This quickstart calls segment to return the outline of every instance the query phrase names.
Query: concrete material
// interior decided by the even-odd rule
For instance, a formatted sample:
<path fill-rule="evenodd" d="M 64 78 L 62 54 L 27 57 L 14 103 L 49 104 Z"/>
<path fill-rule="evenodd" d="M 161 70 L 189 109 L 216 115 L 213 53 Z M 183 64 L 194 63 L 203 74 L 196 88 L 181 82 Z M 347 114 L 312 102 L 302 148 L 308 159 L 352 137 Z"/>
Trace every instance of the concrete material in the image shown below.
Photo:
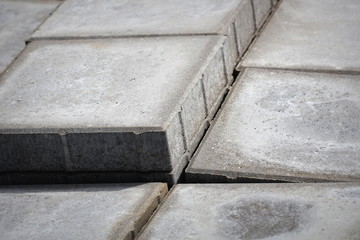
<path fill-rule="evenodd" d="M 279 0 L 272 0 L 272 6 L 278 5 L 277 4 Z"/>
<path fill-rule="evenodd" d="M 343 70 L 352 71 L 360 71 L 360 27 L 359 29 L 360 21 L 359 15 L 360 9 L 360 2 L 356 0 L 347 0 L 343 1 L 331 0 L 321 0 L 317 1 L 307 0 L 287 0 L 281 2 L 279 7 L 257 41 L 249 52 L 241 66 L 246 67 L 286 68 L 297 69 Z"/>
<path fill-rule="evenodd" d="M 319 184 L 215 184 L 211 185 L 205 184 L 184 185 L 180 184 L 176 186 L 144 231 L 140 236 L 139 240 L 148 239 L 258 239 L 284 240 L 291 239 L 297 240 L 327 239 L 338 239 L 351 240 L 360 238 L 360 215 L 359 211 L 360 205 L 360 183 L 339 183 Z"/>
<path fill-rule="evenodd" d="M 166 184 L 158 183 L 151 183 L 147 184 L 98 185 L 71 185 L 63 186 L 59 185 L 47 186 L 23 186 L 0 189 L 0 210 L 1 214 L 0 223 L 1 239 L 95 239 L 133 239 L 138 233 L 156 208 L 167 192 L 167 188 Z"/>
<path fill-rule="evenodd" d="M 53 41 L 37 41 L 30 44 L 26 50 L 0 82 L 0 156 L 2 172 L 19 171 L 132 171 L 140 172 L 157 171 L 171 172 L 183 157 L 190 142 L 186 142 L 183 131 L 193 139 L 196 129 L 202 129 L 206 122 L 206 105 L 212 106 L 210 101 L 215 96 L 213 92 L 208 93 L 202 87 L 204 83 L 219 86 L 215 81 L 226 82 L 225 75 L 221 78 L 202 78 L 211 71 L 210 67 L 215 60 L 223 72 L 224 67 L 222 47 L 225 37 L 217 36 L 194 36 L 190 37 L 176 37 L 95 40 Z M 47 141 L 47 147 L 37 147 L 40 141 Z M 211 96 L 206 99 L 202 96 Z"/>
<path fill-rule="evenodd" d="M 237 36 L 236 38 L 237 40 L 237 44 L 239 49 L 240 55 L 241 57 L 245 52 L 245 51 L 248 47 L 251 41 L 256 29 L 255 26 L 255 18 L 253 13 L 253 9 L 252 2 L 250 1 L 244 1 L 243 7 L 241 8 L 241 12 L 236 17 L 235 23 L 234 23 Z"/>
<path fill-rule="evenodd" d="M 269 14 L 272 7 L 272 3 L 271 0 L 251 0 L 253 1 L 253 5 L 255 17 L 256 28 L 260 28 L 261 26 L 264 22 Z"/>
<path fill-rule="evenodd" d="M 79 37 L 100 36 L 123 36 L 166 35 L 211 34 L 226 33 L 229 24 L 234 21 L 234 17 L 239 9 L 239 7 L 249 0 L 200 0 L 196 1 L 186 0 L 174 0 L 170 1 L 164 0 L 157 0 L 149 2 L 145 0 L 140 0 L 135 2 L 123 0 L 109 0 L 105 6 L 101 0 L 84 1 L 82 0 L 68 0 L 47 20 L 33 36 L 35 38 Z"/>
<path fill-rule="evenodd" d="M 241 182 L 245 178 L 268 180 L 297 181 L 349 181 L 360 180 L 360 75 L 346 75 L 258 69 L 246 69 L 221 110 L 215 123 L 208 133 L 191 162 L 185 175 L 195 181 L 197 174 L 207 174 L 211 182 L 211 175 L 228 177 L 231 181 L 237 180 Z"/>
<path fill-rule="evenodd" d="M 67 0 L 59 8 L 40 28 L 33 36 L 33 39 L 60 39 L 83 38 L 117 37 L 175 35 L 225 35 L 229 37 L 228 42 L 226 45 L 228 55 L 224 56 L 227 58 L 226 65 L 229 71 L 230 77 L 237 61 L 245 48 L 247 48 L 255 32 L 254 19 L 251 0 L 199 0 L 195 1 L 189 0 L 156 0 L 150 2 L 146 0 L 131 1 L 123 0 L 109 0 L 104 5 L 102 0 Z M 234 42 L 238 42 L 237 46 Z"/>
<path fill-rule="evenodd" d="M 0 3 L 0 75 L 13 61 L 18 54 L 22 51 L 25 46 L 25 41 L 30 37 L 32 33 L 46 18 L 55 8 L 59 2 L 51 1 L 7 1 L 1 0 Z"/>

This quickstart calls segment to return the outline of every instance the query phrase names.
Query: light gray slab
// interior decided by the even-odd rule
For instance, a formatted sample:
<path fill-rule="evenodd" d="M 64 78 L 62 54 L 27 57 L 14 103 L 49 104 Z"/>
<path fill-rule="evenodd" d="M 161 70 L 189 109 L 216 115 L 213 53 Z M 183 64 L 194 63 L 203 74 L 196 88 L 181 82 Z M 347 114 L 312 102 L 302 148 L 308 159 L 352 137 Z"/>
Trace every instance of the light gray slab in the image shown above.
<path fill-rule="evenodd" d="M 331 0 L 320 0 L 316 1 L 308 0 L 285 0 L 281 2 L 279 7 L 263 32 L 246 57 L 241 66 L 246 67 L 252 66 L 261 67 L 280 68 L 303 69 L 340 70 L 356 71 L 360 71 L 360 20 L 359 16 L 360 8 L 360 2 L 356 0 L 347 0 L 343 1 Z"/>
<path fill-rule="evenodd" d="M 113 239 L 133 239 L 138 233 L 156 208 L 167 192 L 167 188 L 166 184 L 158 183 L 142 184 L 102 185 L 79 185 L 19 186 L 7 188 L 0 188 L 0 239 L 8 240 L 17 239 Z"/>
<path fill-rule="evenodd" d="M 7 1 L 1 0 L 0 3 L 0 74 L 10 65 L 18 54 L 22 51 L 25 46 L 25 41 L 30 37 L 32 33 L 47 17 L 56 7 L 59 2 L 53 1 Z"/>
<path fill-rule="evenodd" d="M 215 81 L 226 82 L 226 75 L 221 78 L 202 78 L 213 70 L 208 67 L 215 61 L 224 72 L 224 63 L 221 49 L 225 36 L 190 36 L 188 37 L 176 37 L 58 41 L 38 41 L 31 43 L 22 55 L 0 82 L 0 171 L 135 171 L 139 172 L 158 171 L 171 171 L 179 164 L 196 133 L 195 129 L 201 129 L 207 118 L 206 105 L 212 106 L 215 92 L 203 92 L 203 85 L 219 85 Z M 194 96 L 205 97 L 201 102 Z M 190 139 L 184 139 L 184 131 Z M 197 114 L 187 114 L 195 111 Z M 220 95 L 222 91 L 215 91 Z"/>
<path fill-rule="evenodd" d="M 227 26 L 233 19 L 236 12 L 244 0 L 200 0 L 196 1 L 186 0 L 155 0 L 150 2 L 145 0 L 132 1 L 122 0 L 110 0 L 105 4 L 100 0 L 67 0 L 62 5 L 50 19 L 34 34 L 34 38 L 54 37 L 117 36 L 154 35 L 203 34 L 218 33 L 225 33 Z"/>
<path fill-rule="evenodd" d="M 346 75 L 258 69 L 246 69 L 233 90 L 228 100 L 221 111 L 217 120 L 205 138 L 187 170 L 188 177 L 202 177 L 202 174 L 208 175 L 210 181 L 211 175 L 227 177 L 231 181 L 237 178 L 250 178 L 268 180 L 301 181 L 320 181 L 324 180 L 341 181 L 349 181 L 360 180 L 360 75 Z"/>
<path fill-rule="evenodd" d="M 324 240 L 335 239 L 352 240 L 360 238 L 360 183 L 354 183 L 350 184 L 340 183 L 317 184 L 209 184 L 177 185 L 145 230 L 138 239 L 238 239 L 248 240 L 252 239 L 281 240 L 291 239 L 296 240 L 311 240 L 315 239 Z"/>

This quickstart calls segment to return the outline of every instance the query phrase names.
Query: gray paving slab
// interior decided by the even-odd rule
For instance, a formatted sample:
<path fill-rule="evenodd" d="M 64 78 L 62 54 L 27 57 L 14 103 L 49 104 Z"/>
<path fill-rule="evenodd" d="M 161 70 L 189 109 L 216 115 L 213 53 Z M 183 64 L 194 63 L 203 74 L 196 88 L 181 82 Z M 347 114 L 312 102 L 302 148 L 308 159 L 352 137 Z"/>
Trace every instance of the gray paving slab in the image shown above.
<path fill-rule="evenodd" d="M 13 61 L 20 52 L 24 49 L 26 40 L 30 37 L 33 32 L 49 15 L 56 7 L 60 3 L 55 1 L 7 1 L 1 0 L 0 3 L 0 76 Z"/>
<path fill-rule="evenodd" d="M 360 2 L 356 0 L 347 0 L 343 1 L 331 0 L 321 0 L 317 1 L 307 0 L 283 0 L 266 27 L 241 64 L 242 67 L 256 67 L 279 68 L 302 69 L 360 71 L 360 27 L 359 29 L 360 21 L 359 15 L 360 9 Z"/>
<path fill-rule="evenodd" d="M 251 0 L 253 1 L 253 5 L 255 18 L 256 28 L 260 28 L 261 26 L 264 22 L 269 14 L 272 7 L 272 1 L 270 0 Z"/>
<path fill-rule="evenodd" d="M 138 233 L 156 208 L 167 192 L 167 188 L 166 184 L 160 183 L 149 183 L 147 184 L 96 185 L 75 185 L 21 186 L 6 188 L 0 188 L 0 210 L 1 214 L 0 221 L 0 239 L 9 240 L 14 239 L 133 239 Z"/>
<path fill-rule="evenodd" d="M 229 77 L 232 73 L 240 53 L 242 55 L 244 50 L 249 44 L 255 32 L 253 12 L 251 0 L 199 0 L 195 1 L 189 0 L 156 0 L 150 2 L 146 0 L 131 1 L 125 0 L 108 0 L 105 5 L 102 0 L 89 1 L 79 0 L 66 0 L 59 8 L 39 29 L 33 36 L 33 39 L 50 39 L 86 38 L 138 36 L 179 35 L 199 35 L 220 34 L 229 36 L 228 42 L 225 45 L 229 54 L 225 56 L 228 63 Z"/>
<path fill-rule="evenodd" d="M 307 239 L 332 240 L 339 239 L 350 240 L 359 239 L 360 235 L 360 183 L 349 184 L 341 183 L 315 184 L 206 184 L 178 185 L 170 192 L 169 196 L 141 235 L 139 239 L 223 239 L 256 239 L 279 240 L 286 239 L 303 240 Z"/>
<path fill-rule="evenodd" d="M 360 75 L 348 75 L 260 69 L 246 69 L 233 90 L 215 122 L 197 151 L 186 171 L 186 178 L 190 181 L 212 181 L 211 178 L 223 177 L 223 181 L 242 181 L 246 178 L 265 180 L 300 181 L 360 181 Z"/>
<path fill-rule="evenodd" d="M 190 36 L 188 37 L 174 37 L 123 39 L 40 41 L 31 43 L 0 82 L 0 148 L 1 172 L 26 171 L 131 171 L 139 172 L 160 171 L 170 172 L 179 165 L 187 151 L 198 139 L 198 129 L 203 129 L 217 96 L 222 94 L 227 85 L 222 54 L 223 36 Z M 214 65 L 219 67 L 209 69 Z"/>

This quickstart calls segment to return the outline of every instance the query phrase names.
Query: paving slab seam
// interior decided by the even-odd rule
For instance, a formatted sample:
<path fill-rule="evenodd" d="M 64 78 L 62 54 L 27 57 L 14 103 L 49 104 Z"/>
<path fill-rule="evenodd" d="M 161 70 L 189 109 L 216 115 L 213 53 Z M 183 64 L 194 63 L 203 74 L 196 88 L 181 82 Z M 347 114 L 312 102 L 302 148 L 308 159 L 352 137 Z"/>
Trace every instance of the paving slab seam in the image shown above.
<path fill-rule="evenodd" d="M 344 70 L 337 70 L 325 69 L 305 68 L 298 68 L 300 69 L 294 68 L 285 68 L 267 67 L 263 67 L 249 66 L 243 67 L 245 66 L 240 66 L 236 69 L 239 69 L 239 71 L 242 71 L 246 69 L 259 69 L 272 70 L 297 72 L 320 73 L 332 74 L 345 75 L 360 75 L 360 71 Z M 241 63 L 240 61 L 239 66 Z"/>
<path fill-rule="evenodd" d="M 266 18 L 261 26 L 256 30 L 252 39 L 248 45 L 246 49 L 240 58 L 240 59 L 236 65 L 235 68 L 235 70 L 240 71 L 243 69 L 244 69 L 241 65 L 241 64 L 251 49 L 258 39 L 261 34 L 264 30 L 275 13 L 281 4 L 283 0 L 278 0 L 276 4 L 273 6 L 268 14 L 267 18 Z"/>
<path fill-rule="evenodd" d="M 149 224 L 150 224 L 152 220 L 158 213 L 162 208 L 163 204 L 164 205 L 171 194 L 175 189 L 177 185 L 176 183 L 175 185 L 171 186 L 169 186 L 168 191 L 159 203 L 157 207 L 153 212 L 149 218 L 148 218 L 147 222 L 143 225 L 142 229 L 138 232 L 138 234 L 134 240 L 137 240 L 147 228 Z"/>
<path fill-rule="evenodd" d="M 36 29 L 33 30 L 33 34 L 34 33 L 47 21 L 49 17 L 51 17 L 52 14 L 57 11 L 60 6 L 66 1 L 64 0 L 50 0 L 51 1 L 57 2 L 59 3 L 50 13 L 44 20 L 41 24 L 38 25 Z M 32 38 L 31 37 L 27 39 L 25 41 L 26 46 L 30 41 L 28 41 Z M 49 0 L 44 0 L 39 0 L 39 2 L 49 2 Z"/>
<path fill-rule="evenodd" d="M 168 187 L 164 187 L 164 188 L 160 193 L 160 195 L 156 196 L 153 200 L 149 205 L 150 206 L 143 206 L 141 210 L 142 214 L 140 218 L 140 215 L 136 221 L 135 221 L 134 225 L 134 229 L 131 233 L 131 238 L 129 239 L 136 239 L 140 234 L 142 230 L 146 225 L 149 221 L 150 219 L 156 212 L 160 207 L 160 203 L 161 205 L 166 199 L 169 194 Z M 111 239 L 117 240 L 119 234 L 115 231 Z M 122 231 L 122 229 L 118 229 L 117 231 Z M 154 196 L 157 193 L 153 193 Z"/>
<path fill-rule="evenodd" d="M 188 172 L 186 175 L 186 183 L 294 183 L 329 183 L 348 182 L 346 181 L 335 181 L 330 179 L 326 179 L 326 176 L 323 175 L 321 179 L 317 178 L 306 178 L 287 176 L 283 176 L 281 175 L 272 177 L 265 174 L 264 175 L 251 173 L 252 172 L 244 172 L 234 173 L 227 171 L 196 170 L 196 172 Z M 358 179 L 347 179 L 350 181 L 356 182 Z"/>
<path fill-rule="evenodd" d="M 185 172 L 187 168 L 191 165 L 191 160 L 208 134 L 210 128 L 214 123 L 215 125 L 216 117 L 221 111 L 221 107 L 225 105 L 229 94 L 237 79 L 239 79 L 242 74 L 242 69 L 238 69 L 235 67 L 232 73 L 232 81 L 228 81 L 228 82 L 224 89 L 223 88 L 224 93 L 219 96 L 219 99 L 217 104 L 217 108 L 213 110 L 213 113 L 208 116 L 205 120 L 208 124 L 207 126 L 203 125 L 204 127 L 203 134 L 198 136 L 200 139 L 195 146 L 193 146 L 189 152 L 191 157 L 188 163 L 183 171 L 183 175 L 186 176 Z M 251 38 L 250 41 L 242 55 L 243 56 L 239 56 L 238 60 L 235 66 L 240 65 L 241 61 L 261 33 L 265 26 L 273 15 L 282 0 L 279 0 L 276 5 L 271 8 L 266 18 L 263 22 L 261 26 L 257 29 Z M 187 182 L 186 178 L 184 176 L 185 182 Z M 237 36 L 235 33 L 235 37 Z M 226 68 L 225 71 L 226 74 Z"/>
<path fill-rule="evenodd" d="M 31 35 L 46 21 L 58 8 L 63 2 L 62 0 L 36 0 L 38 1 L 33 1 L 31 2 L 46 3 L 52 3 L 50 2 L 58 3 L 58 4 L 38 26 L 33 30 Z M 12 60 L 3 70 L 4 71 L 0 71 L 0 82 L 1 80 L 1 76 L 4 75 L 17 60 L 22 54 L 25 50 L 28 43 L 28 39 L 25 39 L 25 46 Z M 23 2 L 25 3 L 30 2 L 25 0 Z"/>
<path fill-rule="evenodd" d="M 26 40 L 26 44 L 34 41 L 49 40 L 73 40 L 96 39 L 106 39 L 111 38 L 109 39 L 118 38 L 137 38 L 160 37 L 166 37 L 189 36 L 210 36 L 219 35 L 226 36 L 226 29 L 231 22 L 234 21 L 235 16 L 236 16 L 243 6 L 239 5 L 229 14 L 223 22 L 221 26 L 217 30 L 218 33 L 174 33 L 168 34 L 164 33 L 156 34 L 157 33 L 149 34 L 140 34 L 128 35 L 124 34 L 118 35 L 120 34 L 114 35 L 99 35 L 77 36 L 55 36 L 43 37 L 33 36 Z M 35 32 L 46 22 L 44 21 L 34 32 Z M 57 10 L 64 2 L 63 0 L 56 9 Z"/>

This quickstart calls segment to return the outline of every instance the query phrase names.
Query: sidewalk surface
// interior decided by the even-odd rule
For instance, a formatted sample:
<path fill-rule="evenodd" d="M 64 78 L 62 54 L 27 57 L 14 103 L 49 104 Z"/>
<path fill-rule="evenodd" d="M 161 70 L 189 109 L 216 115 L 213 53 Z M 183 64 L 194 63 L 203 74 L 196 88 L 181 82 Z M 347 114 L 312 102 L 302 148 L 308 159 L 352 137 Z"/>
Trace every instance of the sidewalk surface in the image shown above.
<path fill-rule="evenodd" d="M 280 0 L 152 0 L 113 0 L 109 1 L 93 0 L 0 0 L 0 185 L 0 239 L 279 239 L 360 239 L 360 2 L 356 0 Z"/>

